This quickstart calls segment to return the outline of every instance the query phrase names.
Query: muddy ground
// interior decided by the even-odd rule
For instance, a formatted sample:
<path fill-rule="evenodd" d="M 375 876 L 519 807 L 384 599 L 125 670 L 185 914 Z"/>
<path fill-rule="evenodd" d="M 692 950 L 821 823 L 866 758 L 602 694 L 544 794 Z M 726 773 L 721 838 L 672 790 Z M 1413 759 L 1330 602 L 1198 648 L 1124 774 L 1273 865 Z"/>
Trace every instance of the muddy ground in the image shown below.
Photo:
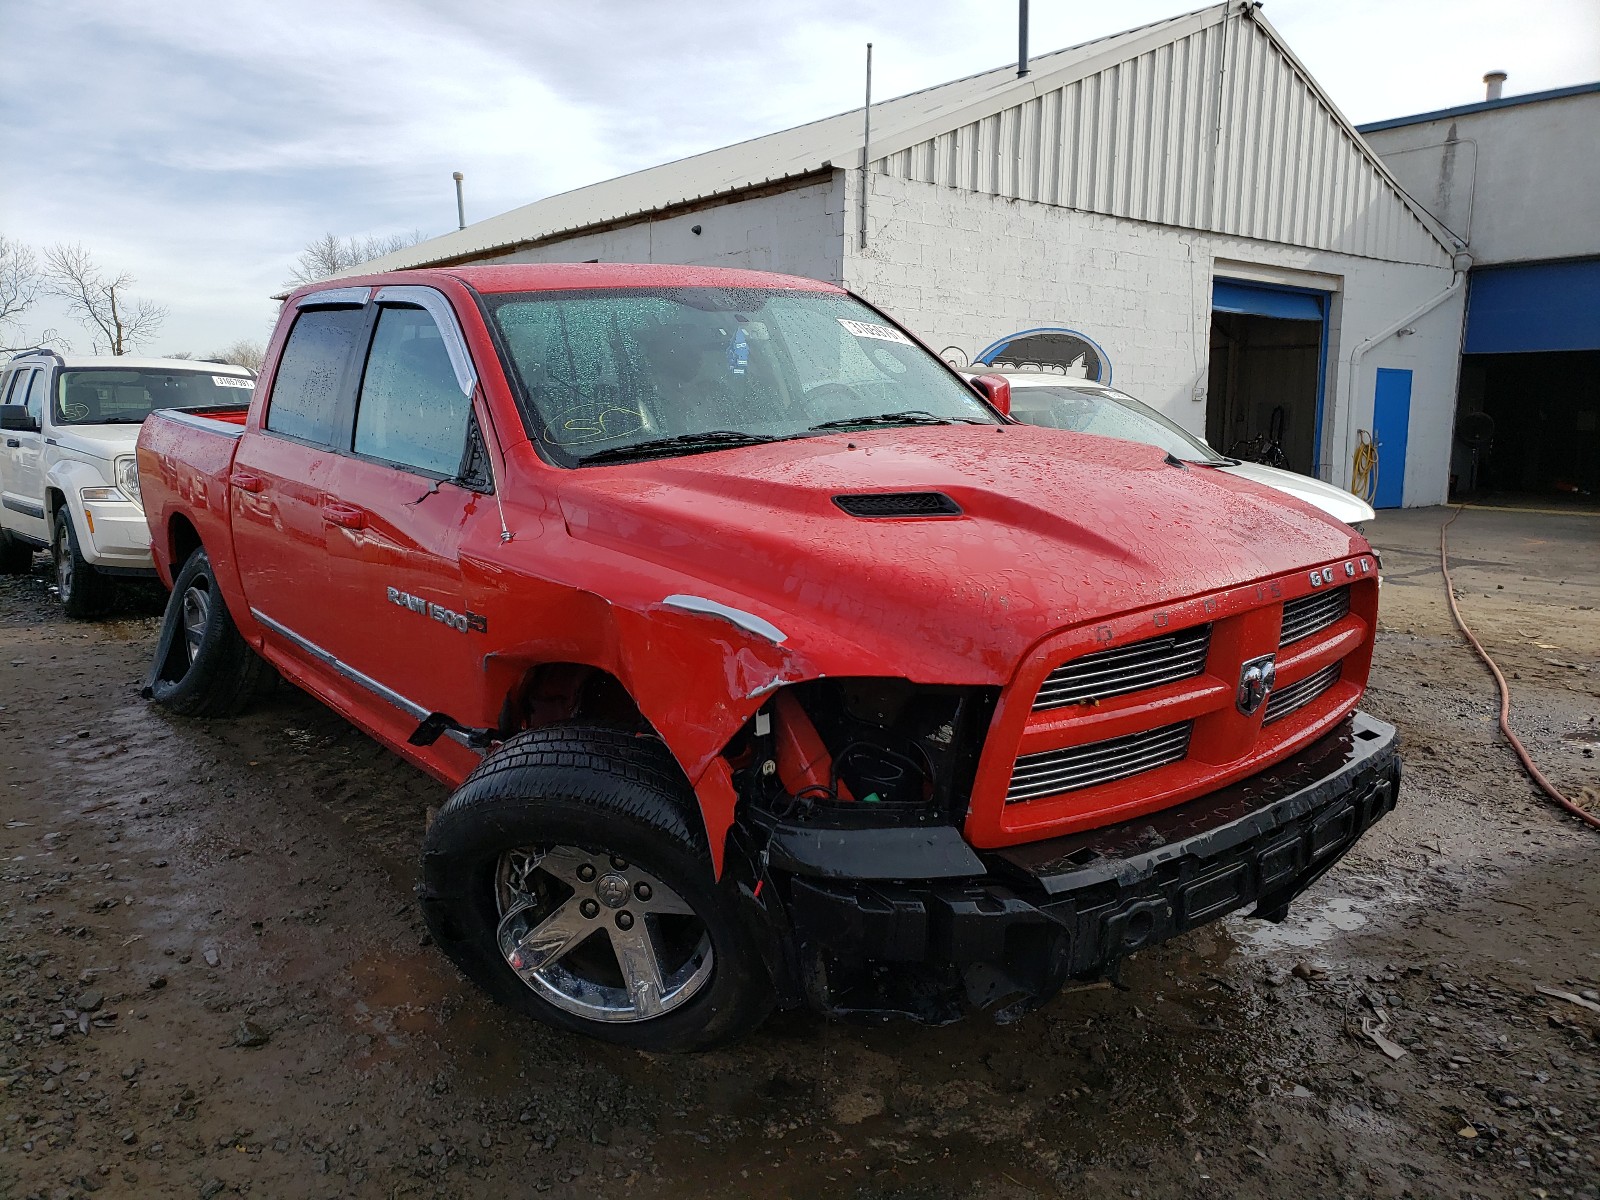
<path fill-rule="evenodd" d="M 422 823 L 442 791 L 323 708 L 286 688 L 250 717 L 213 724 L 172 720 L 146 706 L 136 692 L 155 637 L 158 600 L 130 596 L 111 621 L 80 625 L 57 614 L 45 565 L 0 589 L 0 1196 L 574 1196 L 947 1197 L 1600 1196 L 1600 1011 L 1538 993 L 1539 984 L 1594 998 L 1600 985 L 1600 838 L 1538 799 L 1495 734 L 1492 683 L 1451 628 L 1435 556 L 1442 509 L 1385 514 L 1374 529 L 1386 566 L 1378 663 L 1368 708 L 1402 727 L 1408 776 L 1399 807 L 1277 927 L 1235 918 L 1136 957 L 1115 987 L 1067 993 L 1016 1025 L 851 1027 L 783 1014 L 741 1047 L 692 1058 L 653 1057 L 581 1041 L 508 1017 L 471 990 L 424 937 L 412 895 Z M 1467 510 L 1451 531 L 1463 608 L 1514 679 L 1516 725 L 1555 781 L 1600 807 L 1600 517 Z M 1360 1031 L 1365 1023 L 1407 1052 L 1393 1061 Z"/>

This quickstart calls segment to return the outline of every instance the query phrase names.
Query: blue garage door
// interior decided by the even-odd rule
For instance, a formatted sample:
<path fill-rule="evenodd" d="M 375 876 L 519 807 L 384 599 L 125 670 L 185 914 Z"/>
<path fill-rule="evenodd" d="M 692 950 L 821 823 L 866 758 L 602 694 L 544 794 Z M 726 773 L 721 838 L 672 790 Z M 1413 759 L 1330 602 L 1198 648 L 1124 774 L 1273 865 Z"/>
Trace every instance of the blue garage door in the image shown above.
<path fill-rule="evenodd" d="M 1477 269 L 1471 275 L 1464 354 L 1486 354 L 1600 350 L 1600 260 L 1574 261 Z"/>

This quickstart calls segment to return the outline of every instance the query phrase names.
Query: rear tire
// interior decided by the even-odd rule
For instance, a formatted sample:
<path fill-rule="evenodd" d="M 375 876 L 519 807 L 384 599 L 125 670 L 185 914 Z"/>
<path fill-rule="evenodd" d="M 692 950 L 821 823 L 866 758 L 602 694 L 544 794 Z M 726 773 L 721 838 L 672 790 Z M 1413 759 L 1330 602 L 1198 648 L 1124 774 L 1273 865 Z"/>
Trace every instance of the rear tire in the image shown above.
<path fill-rule="evenodd" d="M 203 548 L 196 549 L 175 577 L 163 621 L 162 642 L 168 649 L 150 684 L 150 699 L 178 716 L 223 717 L 241 713 L 272 678 L 271 668 L 246 644 L 232 620 Z"/>
<path fill-rule="evenodd" d="M 715 880 L 694 796 L 673 758 L 657 740 L 607 728 L 559 726 L 518 734 L 481 765 L 439 811 L 424 840 L 422 909 L 435 941 L 469 978 L 506 1006 L 562 1030 L 651 1051 L 694 1051 L 735 1039 L 756 1027 L 771 1009 L 775 995 L 758 946 L 737 916 L 732 888 Z"/>
<path fill-rule="evenodd" d="M 59 595 L 65 614 L 70 618 L 83 620 L 101 617 L 110 610 L 115 596 L 115 584 L 85 559 L 81 552 L 69 509 L 64 506 L 57 510 L 52 550 Z"/>
<path fill-rule="evenodd" d="M 33 546 L 18 539 L 6 531 L 0 529 L 0 575 L 18 575 L 31 573 L 35 552 Z"/>

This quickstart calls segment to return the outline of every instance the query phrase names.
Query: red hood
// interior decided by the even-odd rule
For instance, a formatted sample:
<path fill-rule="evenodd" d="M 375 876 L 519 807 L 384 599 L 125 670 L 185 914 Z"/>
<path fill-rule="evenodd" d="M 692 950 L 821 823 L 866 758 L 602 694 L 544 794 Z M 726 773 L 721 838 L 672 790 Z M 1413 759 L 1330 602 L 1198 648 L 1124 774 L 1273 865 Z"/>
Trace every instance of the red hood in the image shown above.
<path fill-rule="evenodd" d="M 642 463 L 575 470 L 564 481 L 562 507 L 571 536 L 683 572 L 681 590 L 749 610 L 790 634 L 785 647 L 827 663 L 820 644 L 843 637 L 856 647 L 849 659 L 860 674 L 862 651 L 922 682 L 1002 682 L 1032 643 L 1064 627 L 1211 592 L 1347 556 L 1358 546 L 1347 529 L 1306 505 L 1224 473 L 1171 466 L 1161 452 L 1142 445 L 1028 426 L 903 428 L 820 437 Z M 847 515 L 831 501 L 836 494 L 879 491 L 941 491 L 965 510 L 959 518 L 863 519 Z"/>

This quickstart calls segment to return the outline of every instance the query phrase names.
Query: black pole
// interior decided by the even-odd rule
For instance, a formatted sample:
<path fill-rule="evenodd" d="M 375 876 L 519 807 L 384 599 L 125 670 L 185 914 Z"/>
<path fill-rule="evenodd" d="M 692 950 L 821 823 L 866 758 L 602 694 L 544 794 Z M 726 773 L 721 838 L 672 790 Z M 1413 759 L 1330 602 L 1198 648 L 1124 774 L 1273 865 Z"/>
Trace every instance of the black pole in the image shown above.
<path fill-rule="evenodd" d="M 1029 0 L 1019 0 L 1019 43 L 1017 77 L 1021 78 L 1027 76 L 1030 72 L 1028 64 L 1028 36 L 1029 14 Z"/>

